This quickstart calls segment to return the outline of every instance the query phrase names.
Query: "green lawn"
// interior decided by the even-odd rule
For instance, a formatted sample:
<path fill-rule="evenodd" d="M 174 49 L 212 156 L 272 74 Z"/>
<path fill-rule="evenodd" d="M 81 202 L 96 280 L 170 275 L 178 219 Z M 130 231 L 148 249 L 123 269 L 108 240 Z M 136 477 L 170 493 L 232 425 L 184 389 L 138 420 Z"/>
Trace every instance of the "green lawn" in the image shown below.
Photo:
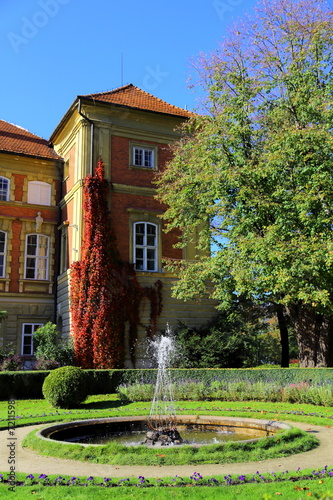
<path fill-rule="evenodd" d="M 333 492 L 333 481 L 331 476 L 319 479 L 296 481 L 291 480 L 280 482 L 257 484 L 245 484 L 209 487 L 205 486 L 160 487 L 142 488 L 138 486 L 112 488 L 112 496 L 116 499 L 162 499 L 171 498 L 182 499 L 190 498 L 194 500 L 211 498 L 267 500 L 280 497 L 290 499 L 322 498 L 327 500 L 333 497 L 328 495 L 323 495 L 328 491 Z M 333 408 L 320 407 L 311 405 L 295 405 L 286 403 L 242 402 L 202 402 L 190 401 L 177 403 L 177 412 L 199 415 L 207 414 L 307 422 L 312 425 L 333 426 Z M 116 395 L 90 396 L 81 407 L 73 410 L 56 410 L 43 400 L 18 400 L 15 405 L 16 415 L 15 421 L 17 426 L 90 418 L 114 416 L 120 416 L 149 415 L 150 403 L 135 403 L 125 404 L 119 401 Z M 110 488 L 95 486 L 64 486 L 50 487 L 38 485 L 16 487 L 16 492 L 9 492 L 6 484 L 0 483 L 0 499 L 5 497 L 21 499 L 52 500 L 57 498 L 96 499 L 110 498 Z M 0 428 L 7 429 L 7 417 L 8 403 L 4 400 L 0 405 Z M 155 485 L 155 479 L 150 480 Z M 27 471 L 23 478 L 31 471 Z M 4 476 L 9 471 L 4 471 Z"/>
<path fill-rule="evenodd" d="M 252 401 L 238 402 L 227 402 L 209 401 L 205 402 L 183 401 L 176 404 L 177 413 L 186 413 L 200 415 L 206 414 L 256 418 L 284 420 L 304 422 L 315 425 L 333 426 L 333 412 L 331 407 L 324 407 L 306 404 L 276 403 Z M 16 425 L 18 426 L 59 421 L 66 421 L 89 418 L 100 418 L 112 416 L 123 416 L 148 415 L 150 410 L 150 403 L 145 402 L 127 403 L 120 402 L 116 394 L 110 395 L 99 395 L 91 396 L 79 408 L 71 410 L 55 410 L 46 400 L 17 400 L 16 405 Z M 8 403 L 0 400 L 0 429 L 7 429 L 7 417 Z"/>
<path fill-rule="evenodd" d="M 184 478 L 184 486 L 171 486 L 172 480 L 164 479 L 165 486 L 141 487 L 138 480 L 132 480 L 131 485 L 125 486 L 110 487 L 90 485 L 84 486 L 45 486 L 41 484 L 36 484 L 24 486 L 16 486 L 14 491 L 8 491 L 8 487 L 5 483 L 0 484 L 0 498 L 10 498 L 24 500 L 33 498 L 37 500 L 56 500 L 60 497 L 66 499 L 87 499 L 98 500 L 109 499 L 111 495 L 115 499 L 129 499 L 166 500 L 171 498 L 196 500 L 215 499 L 232 500 L 236 499 L 247 500 L 268 500 L 281 497 L 290 500 L 297 500 L 313 498 L 333 499 L 333 478 L 315 479 L 306 479 L 298 481 L 285 481 L 269 483 L 244 484 L 216 486 L 194 486 L 189 478 Z M 94 478 L 95 483 L 103 483 L 103 478 Z M 87 485 L 87 478 L 82 478 L 81 482 Z M 20 474 L 18 478 L 23 479 L 24 475 Z M 151 479 L 151 483 L 155 484 L 155 480 Z M 55 475 L 49 479 L 54 480 Z"/>

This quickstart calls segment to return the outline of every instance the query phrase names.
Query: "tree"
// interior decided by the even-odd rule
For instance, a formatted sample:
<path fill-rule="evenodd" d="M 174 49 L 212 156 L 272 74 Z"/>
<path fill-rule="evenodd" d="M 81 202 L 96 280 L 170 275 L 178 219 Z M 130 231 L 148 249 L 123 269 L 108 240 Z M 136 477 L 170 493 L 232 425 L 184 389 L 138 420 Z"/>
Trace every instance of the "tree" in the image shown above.
<path fill-rule="evenodd" d="M 177 227 L 183 231 L 183 245 L 192 240 L 198 249 L 198 261 L 175 263 L 172 267 L 178 271 L 180 280 L 175 287 L 175 295 L 185 299 L 208 293 L 207 279 L 213 284 L 212 298 L 218 299 L 221 309 L 229 307 L 233 296 L 244 296 L 256 302 L 281 306 L 293 326 L 298 342 L 301 366 L 333 366 L 333 238 L 332 231 L 333 197 L 332 155 L 333 149 L 332 125 L 333 113 L 333 15 L 322 0 L 264 0 L 256 16 L 237 25 L 213 56 L 201 57 L 197 67 L 200 84 L 206 92 L 205 115 L 193 117 L 183 128 L 183 136 L 175 148 L 173 160 L 158 180 L 159 199 L 170 207 L 165 214 L 169 229 Z M 200 250 L 208 250 L 213 240 L 216 251 L 212 256 L 200 256 Z"/>

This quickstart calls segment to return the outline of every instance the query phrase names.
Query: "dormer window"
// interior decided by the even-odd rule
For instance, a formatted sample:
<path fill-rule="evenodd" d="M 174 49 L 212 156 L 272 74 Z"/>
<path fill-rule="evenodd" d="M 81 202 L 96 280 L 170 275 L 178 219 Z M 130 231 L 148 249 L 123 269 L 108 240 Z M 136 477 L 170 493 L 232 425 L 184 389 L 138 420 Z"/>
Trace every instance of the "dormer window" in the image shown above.
<path fill-rule="evenodd" d="M 9 188 L 10 184 L 9 179 L 5 178 L 7 177 L 0 176 L 0 201 L 8 201 L 9 199 Z"/>

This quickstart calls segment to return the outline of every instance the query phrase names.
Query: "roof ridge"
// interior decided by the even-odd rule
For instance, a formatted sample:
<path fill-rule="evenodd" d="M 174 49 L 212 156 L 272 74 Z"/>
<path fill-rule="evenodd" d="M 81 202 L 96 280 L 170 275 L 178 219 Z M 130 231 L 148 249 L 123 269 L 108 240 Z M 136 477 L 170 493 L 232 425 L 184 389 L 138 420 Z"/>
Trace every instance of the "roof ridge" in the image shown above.
<path fill-rule="evenodd" d="M 88 99 L 116 104 L 120 104 L 131 107 L 146 110 L 182 116 L 189 116 L 193 114 L 192 112 L 168 102 L 130 83 L 105 92 L 95 93 L 78 96 L 78 98 L 83 97 Z"/>
<path fill-rule="evenodd" d="M 132 87 L 136 88 L 133 84 L 129 83 L 131 84 L 127 84 L 120 87 L 117 87 L 113 89 L 102 92 L 98 92 L 87 94 L 82 95 L 81 97 L 87 97 L 99 95 L 104 95 L 118 92 L 126 89 L 127 88 Z"/>

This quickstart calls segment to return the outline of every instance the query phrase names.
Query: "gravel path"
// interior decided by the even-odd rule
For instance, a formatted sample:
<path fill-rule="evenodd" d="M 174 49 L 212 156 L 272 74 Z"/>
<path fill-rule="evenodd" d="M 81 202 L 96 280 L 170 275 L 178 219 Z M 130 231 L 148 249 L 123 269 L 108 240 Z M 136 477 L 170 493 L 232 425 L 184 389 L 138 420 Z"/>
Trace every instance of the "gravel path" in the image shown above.
<path fill-rule="evenodd" d="M 300 423 L 288 422 L 293 426 L 314 434 L 320 440 L 320 445 L 314 450 L 283 458 L 264 460 L 259 462 L 230 464 L 210 464 L 183 466 L 119 466 L 89 463 L 71 460 L 42 456 L 26 448 L 22 448 L 21 443 L 24 437 L 33 430 L 43 428 L 45 424 L 36 426 L 22 427 L 15 430 L 15 440 L 7 430 L 0 432 L 0 472 L 10 472 L 10 466 L 8 460 L 11 447 L 15 453 L 15 471 L 35 474 L 60 475 L 114 477 L 122 478 L 143 476 L 153 478 L 179 475 L 187 478 L 196 471 L 200 472 L 204 477 L 212 477 L 216 475 L 238 474 L 275 472 L 288 470 L 293 472 L 298 468 L 318 468 L 326 465 L 333 466 L 333 428 L 316 426 Z"/>

